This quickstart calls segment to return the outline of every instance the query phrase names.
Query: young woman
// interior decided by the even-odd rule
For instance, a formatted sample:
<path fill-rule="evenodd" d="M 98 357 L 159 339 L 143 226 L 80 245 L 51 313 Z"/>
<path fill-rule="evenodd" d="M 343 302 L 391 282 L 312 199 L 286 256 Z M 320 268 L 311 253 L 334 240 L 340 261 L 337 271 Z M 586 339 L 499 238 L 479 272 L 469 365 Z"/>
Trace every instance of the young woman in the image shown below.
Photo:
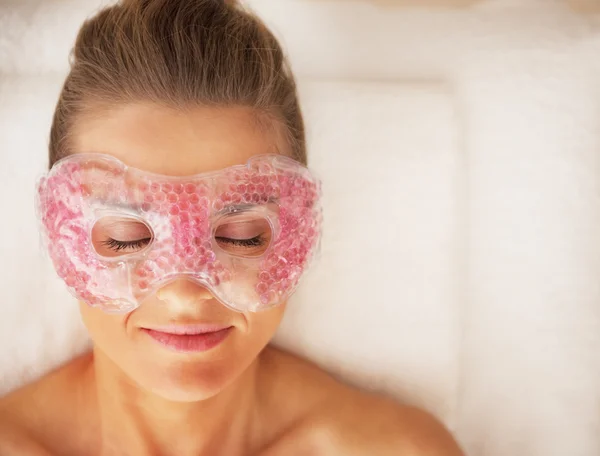
<path fill-rule="evenodd" d="M 38 212 L 55 270 L 79 300 L 81 314 L 92 340 L 94 350 L 0 400 L 0 455 L 133 455 L 189 456 L 412 455 L 459 456 L 460 449 L 444 427 L 427 413 L 344 385 L 308 362 L 267 346 L 281 319 L 289 298 L 318 245 L 320 230 L 320 185 L 307 168 L 303 123 L 294 82 L 279 43 L 258 19 L 234 2 L 211 0 L 131 0 L 108 7 L 83 24 L 74 47 L 71 68 L 57 105 L 50 137 L 50 172 L 38 185 Z"/>

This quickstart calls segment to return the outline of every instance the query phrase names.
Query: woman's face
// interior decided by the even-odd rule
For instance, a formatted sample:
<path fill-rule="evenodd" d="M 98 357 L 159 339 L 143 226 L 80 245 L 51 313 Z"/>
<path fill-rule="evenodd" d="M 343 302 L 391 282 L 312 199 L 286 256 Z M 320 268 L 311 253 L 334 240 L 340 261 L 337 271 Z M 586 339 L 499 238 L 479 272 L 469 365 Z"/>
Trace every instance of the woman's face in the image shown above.
<path fill-rule="evenodd" d="M 282 317 L 285 304 L 259 313 L 237 313 L 218 302 L 205 287 L 184 279 L 179 279 L 165 285 L 133 312 L 125 315 L 111 315 L 80 302 L 82 318 L 97 348 L 138 385 L 168 399 L 180 401 L 195 401 L 213 396 L 240 375 L 252 362 L 274 334 Z M 150 104 L 132 104 L 117 107 L 100 115 L 85 117 L 76 126 L 73 138 L 75 152 L 98 152 L 114 156 L 129 166 L 155 173 L 179 176 L 191 175 L 245 163 L 254 155 L 282 152 L 275 133 L 260 127 L 253 112 L 246 108 L 200 108 L 178 111 Z M 225 339 L 209 350 L 179 351 L 159 341 L 150 330 L 173 325 L 205 325 L 230 328 Z"/>

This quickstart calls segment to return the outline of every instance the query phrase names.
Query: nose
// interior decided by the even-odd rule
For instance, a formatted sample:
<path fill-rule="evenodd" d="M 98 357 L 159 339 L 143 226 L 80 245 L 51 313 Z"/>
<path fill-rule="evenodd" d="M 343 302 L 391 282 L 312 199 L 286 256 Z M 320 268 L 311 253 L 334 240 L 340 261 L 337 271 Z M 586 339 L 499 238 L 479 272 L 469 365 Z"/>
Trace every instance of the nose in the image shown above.
<path fill-rule="evenodd" d="M 187 307 L 191 305 L 198 304 L 204 301 L 213 299 L 211 292 L 205 287 L 190 279 L 180 278 L 167 283 L 156 292 L 156 297 L 160 300 L 172 306 L 176 306 Z"/>

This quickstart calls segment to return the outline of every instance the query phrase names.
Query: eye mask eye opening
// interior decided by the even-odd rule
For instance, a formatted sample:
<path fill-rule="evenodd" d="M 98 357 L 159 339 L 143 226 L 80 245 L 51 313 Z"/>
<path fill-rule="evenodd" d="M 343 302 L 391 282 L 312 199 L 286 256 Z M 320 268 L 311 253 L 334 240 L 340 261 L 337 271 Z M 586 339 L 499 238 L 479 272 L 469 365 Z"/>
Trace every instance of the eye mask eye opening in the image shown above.
<path fill-rule="evenodd" d="M 215 252 L 234 257 L 252 260 L 262 259 L 271 248 L 276 236 L 276 224 L 273 219 L 275 215 L 272 210 L 264 206 L 255 207 L 236 210 L 232 209 L 227 213 L 222 215 L 214 221 L 211 233 L 212 245 Z"/>
<path fill-rule="evenodd" d="M 90 237 L 94 251 L 104 261 L 121 260 L 132 255 L 142 254 L 150 249 L 155 237 L 153 230 L 147 222 L 137 217 L 127 214 L 112 211 L 98 214 L 91 228 Z"/>

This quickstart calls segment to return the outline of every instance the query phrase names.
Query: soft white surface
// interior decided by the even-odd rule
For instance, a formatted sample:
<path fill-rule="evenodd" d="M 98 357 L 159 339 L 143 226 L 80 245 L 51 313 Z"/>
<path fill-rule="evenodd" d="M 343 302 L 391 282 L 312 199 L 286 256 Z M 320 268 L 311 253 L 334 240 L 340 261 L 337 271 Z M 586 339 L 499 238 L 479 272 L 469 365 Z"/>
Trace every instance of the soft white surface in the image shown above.
<path fill-rule="evenodd" d="M 288 48 L 301 85 L 309 129 L 312 164 L 325 180 L 327 220 L 322 259 L 297 295 L 278 336 L 279 343 L 307 355 L 348 380 L 427 407 L 451 425 L 472 456 L 591 456 L 600 454 L 600 241 L 597 228 L 600 224 L 600 17 L 582 17 L 568 11 L 559 0 L 488 0 L 473 8 L 453 11 L 393 10 L 356 2 L 285 0 L 250 0 L 250 4 L 272 25 Z M 30 378 L 82 348 L 86 341 L 72 304 L 37 251 L 29 182 L 43 169 L 48 123 L 67 63 L 68 51 L 82 18 L 97 8 L 96 0 L 0 3 L 0 94 L 0 206 L 4 223 L 0 225 L 1 282 L 3 291 L 0 362 L 3 391 Z"/>
<path fill-rule="evenodd" d="M 293 350 L 307 355 L 343 377 L 369 388 L 386 391 L 431 410 L 449 422 L 455 417 L 459 359 L 459 326 L 462 310 L 464 282 L 462 263 L 464 256 L 464 168 L 459 148 L 459 131 L 451 91 L 442 85 L 406 83 L 386 84 L 304 81 L 301 86 L 309 137 L 311 167 L 323 178 L 325 223 L 322 256 L 291 304 L 276 341 Z"/>

